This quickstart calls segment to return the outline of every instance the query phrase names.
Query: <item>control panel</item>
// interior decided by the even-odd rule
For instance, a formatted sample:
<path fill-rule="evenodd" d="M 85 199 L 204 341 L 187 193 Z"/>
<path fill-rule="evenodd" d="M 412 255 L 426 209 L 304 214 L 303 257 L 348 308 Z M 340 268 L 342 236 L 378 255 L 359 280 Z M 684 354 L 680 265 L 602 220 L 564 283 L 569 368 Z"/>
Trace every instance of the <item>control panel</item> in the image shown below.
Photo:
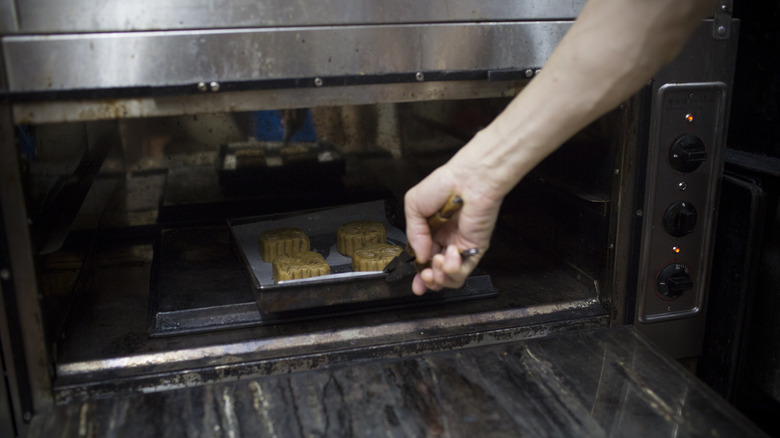
<path fill-rule="evenodd" d="M 701 312 L 705 297 L 718 183 L 722 170 L 722 145 L 726 111 L 726 85 L 719 82 L 707 83 L 668 84 L 659 88 L 653 110 L 655 123 L 651 131 L 645 209 L 638 214 L 643 214 L 645 223 L 640 263 L 637 317 L 641 323 L 649 324 L 695 316 Z"/>

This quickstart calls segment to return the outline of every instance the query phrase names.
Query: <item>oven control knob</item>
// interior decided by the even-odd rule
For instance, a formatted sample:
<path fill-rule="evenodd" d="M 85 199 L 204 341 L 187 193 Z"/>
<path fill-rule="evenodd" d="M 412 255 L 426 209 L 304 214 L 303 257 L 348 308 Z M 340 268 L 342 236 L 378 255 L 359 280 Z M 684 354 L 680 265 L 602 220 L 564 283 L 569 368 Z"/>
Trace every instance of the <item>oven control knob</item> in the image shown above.
<path fill-rule="evenodd" d="M 692 203 L 685 201 L 677 201 L 669 206 L 663 216 L 663 226 L 667 233 L 675 237 L 681 237 L 694 231 L 697 220 L 697 213 L 695 208 Z"/>
<path fill-rule="evenodd" d="M 707 153 L 703 141 L 697 136 L 690 134 L 686 134 L 677 138 L 672 145 L 669 151 L 668 159 L 673 169 L 682 172 L 691 172 L 697 169 L 707 158 Z"/>
<path fill-rule="evenodd" d="M 679 297 L 689 290 L 693 289 L 693 282 L 688 267 L 679 263 L 672 263 L 663 268 L 658 275 L 656 284 L 658 293 L 666 299 L 675 299 Z"/>

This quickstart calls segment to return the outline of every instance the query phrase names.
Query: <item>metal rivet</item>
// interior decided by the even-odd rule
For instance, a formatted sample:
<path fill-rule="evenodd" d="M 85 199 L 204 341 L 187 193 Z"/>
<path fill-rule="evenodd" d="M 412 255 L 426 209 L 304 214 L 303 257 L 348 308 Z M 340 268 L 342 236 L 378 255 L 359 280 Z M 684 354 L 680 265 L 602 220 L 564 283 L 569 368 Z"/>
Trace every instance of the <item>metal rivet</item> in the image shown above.
<path fill-rule="evenodd" d="M 537 69 L 534 71 L 534 75 L 539 75 L 541 73 L 541 69 Z"/>
<path fill-rule="evenodd" d="M 220 84 L 218 82 L 214 81 L 213 81 L 209 84 L 210 90 L 210 91 L 214 92 L 218 92 L 220 88 Z"/>
<path fill-rule="evenodd" d="M 207 84 L 204 82 L 199 82 L 197 85 L 197 89 L 202 92 L 206 92 L 208 89 Z"/>
<path fill-rule="evenodd" d="M 643 214 L 642 210 L 637 210 L 636 213 L 636 215 L 641 217 Z"/>
<path fill-rule="evenodd" d="M 726 12 L 729 10 L 728 5 L 726 3 L 722 3 L 720 7 L 721 11 Z"/>
<path fill-rule="evenodd" d="M 0 270 L 0 277 L 1 279 L 6 281 L 10 279 L 11 276 L 10 271 L 10 270 L 6 268 L 2 268 L 4 269 Z"/>
<path fill-rule="evenodd" d="M 315 78 L 314 81 L 314 85 L 318 87 L 321 87 L 323 84 L 323 80 L 320 78 Z"/>
<path fill-rule="evenodd" d="M 678 186 L 679 190 L 684 191 L 687 189 L 687 183 L 683 181 L 678 184 Z"/>
<path fill-rule="evenodd" d="M 718 36 L 719 35 L 725 35 L 726 33 L 726 27 L 724 26 L 719 26 L 717 29 Z"/>
<path fill-rule="evenodd" d="M 417 72 L 415 75 L 416 80 L 419 81 L 423 81 L 424 79 L 424 74 L 421 72 Z"/>
<path fill-rule="evenodd" d="M 615 169 L 614 170 L 614 175 L 618 175 L 620 174 L 620 170 L 621 169 L 617 168 Z"/>
<path fill-rule="evenodd" d="M 525 76 L 528 78 L 532 77 L 534 73 L 532 69 L 526 69 L 525 72 Z"/>

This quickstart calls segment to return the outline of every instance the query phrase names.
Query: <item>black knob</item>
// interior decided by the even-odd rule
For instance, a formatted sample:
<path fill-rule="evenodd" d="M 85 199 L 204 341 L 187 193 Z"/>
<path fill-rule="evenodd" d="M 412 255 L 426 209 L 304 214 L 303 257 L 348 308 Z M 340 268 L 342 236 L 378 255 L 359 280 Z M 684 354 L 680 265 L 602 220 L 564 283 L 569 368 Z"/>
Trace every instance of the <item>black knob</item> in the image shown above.
<path fill-rule="evenodd" d="M 675 299 L 679 297 L 689 290 L 693 289 L 693 283 L 689 269 L 685 265 L 678 263 L 674 263 L 668 265 L 661 270 L 657 277 L 657 290 L 660 295 L 667 299 Z"/>
<path fill-rule="evenodd" d="M 675 170 L 682 172 L 691 172 L 697 169 L 706 159 L 707 155 L 704 143 L 699 137 L 691 134 L 685 134 L 675 140 L 670 149 L 668 158 L 671 165 Z"/>
<path fill-rule="evenodd" d="M 694 231 L 697 220 L 697 213 L 695 207 L 690 202 L 684 201 L 677 201 L 669 206 L 664 214 L 663 221 L 664 228 L 669 235 L 676 237 L 681 237 Z"/>

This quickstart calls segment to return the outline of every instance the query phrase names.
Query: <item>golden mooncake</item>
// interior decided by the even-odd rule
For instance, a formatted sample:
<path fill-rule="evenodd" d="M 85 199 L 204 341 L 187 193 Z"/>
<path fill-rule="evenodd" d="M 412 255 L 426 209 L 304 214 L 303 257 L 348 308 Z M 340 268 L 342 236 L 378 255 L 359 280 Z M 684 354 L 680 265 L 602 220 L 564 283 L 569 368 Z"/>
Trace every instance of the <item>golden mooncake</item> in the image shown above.
<path fill-rule="evenodd" d="M 272 272 L 275 283 L 288 280 L 308 278 L 330 274 L 330 268 L 321 254 L 311 251 L 307 251 L 286 255 L 280 255 L 274 260 Z"/>
<path fill-rule="evenodd" d="M 381 222 L 364 220 L 345 223 L 337 230 L 337 247 L 339 252 L 346 256 L 352 257 L 355 251 L 366 245 L 373 243 L 386 243 L 386 231 L 385 226 Z"/>
<path fill-rule="evenodd" d="M 352 265 L 353 271 L 382 271 L 390 261 L 402 252 L 402 248 L 398 245 L 386 244 L 369 244 L 355 251 L 352 257 Z"/>
<path fill-rule="evenodd" d="M 286 255 L 309 251 L 310 249 L 310 240 L 303 230 L 299 228 L 279 228 L 265 231 L 261 233 L 258 240 L 260 253 L 264 262 L 272 263 L 279 255 Z"/>

